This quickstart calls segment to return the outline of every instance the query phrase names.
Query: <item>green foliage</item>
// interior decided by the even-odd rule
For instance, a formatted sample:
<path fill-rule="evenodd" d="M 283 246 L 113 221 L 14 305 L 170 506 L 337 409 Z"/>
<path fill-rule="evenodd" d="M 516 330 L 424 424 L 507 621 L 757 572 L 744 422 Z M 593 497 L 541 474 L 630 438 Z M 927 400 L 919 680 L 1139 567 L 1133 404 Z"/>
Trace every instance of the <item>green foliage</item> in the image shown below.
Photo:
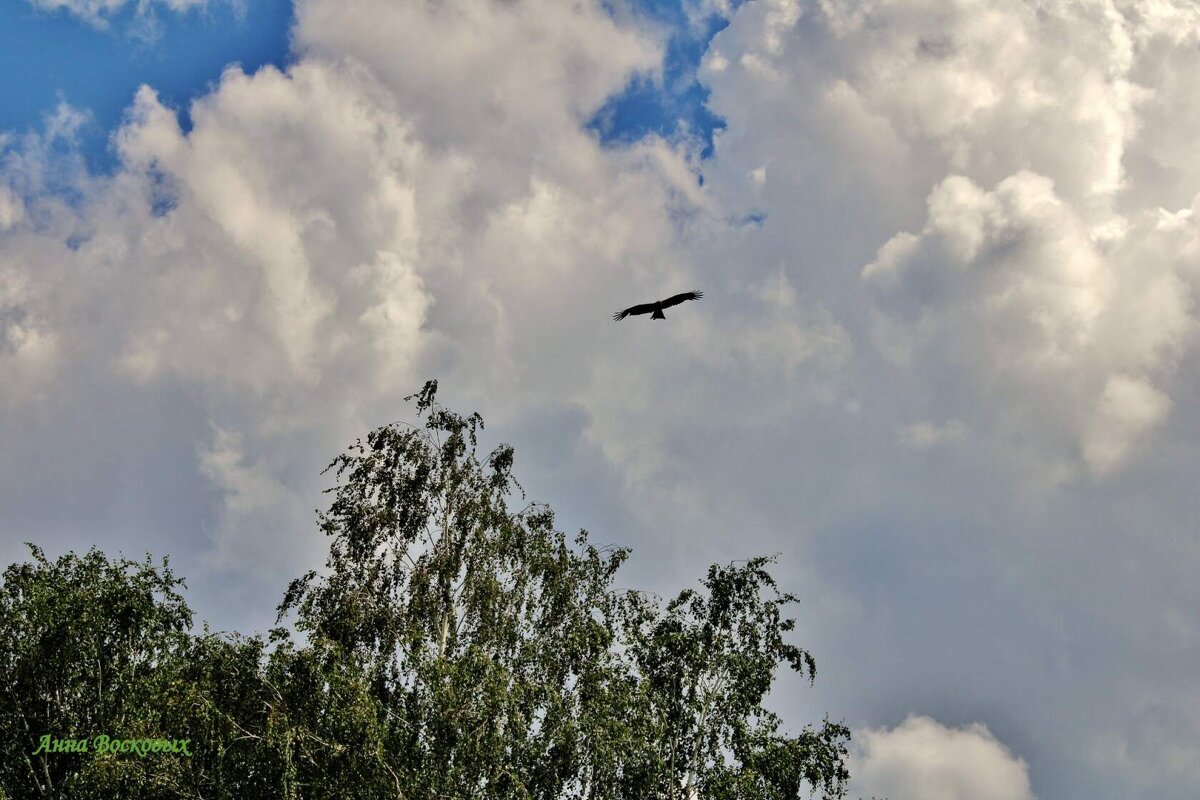
<path fill-rule="evenodd" d="M 694 788 L 702 798 L 794 798 L 806 784 L 830 797 L 840 797 L 849 774 L 844 766 L 849 729 L 826 720 L 819 731 L 807 727 L 797 738 L 780 734 L 781 719 L 762 706 L 780 663 L 802 674 L 815 679 L 815 661 L 809 653 L 788 643 L 783 636 L 794 628 L 794 620 L 783 618 L 782 607 L 796 601 L 791 594 L 781 594 L 765 567 L 772 560 L 761 556 L 739 566 L 711 566 L 702 591 L 684 590 L 663 609 L 633 594 L 626 599 L 629 641 L 646 700 L 637 709 L 651 717 L 646 729 L 655 746 L 651 748 L 660 761 L 666 761 L 666 784 L 660 781 L 653 787 L 660 796 L 675 796 L 674 786 L 683 785 L 682 797 L 690 797 Z"/>
<path fill-rule="evenodd" d="M 558 797 L 578 783 L 582 793 L 591 783 L 586 756 L 592 744 L 582 720 L 604 713 L 597 705 L 618 671 L 612 647 L 618 633 L 618 602 L 609 585 L 627 552 L 598 550 L 581 534 L 572 545 L 554 527 L 551 509 L 532 504 L 513 514 L 506 501 L 518 487 L 511 475 L 513 449 L 501 445 L 481 463 L 476 454 L 479 416 L 461 417 L 436 405 L 432 382 L 417 398 L 417 412 L 426 416 L 425 429 L 395 424 L 377 430 L 330 465 L 340 480 L 321 526 L 333 538 L 326 577 L 318 581 L 313 573 L 292 583 L 279 612 L 298 611 L 298 626 L 325 655 L 326 663 L 365 673 L 382 711 L 383 736 L 407 797 Z"/>
<path fill-rule="evenodd" d="M 394 424 L 375 430 L 332 462 L 331 503 L 318 521 L 331 540 L 327 569 L 292 581 L 279 607 L 279 618 L 294 617 L 298 638 L 281 628 L 264 638 L 187 633 L 192 619 L 167 566 L 108 561 L 95 551 L 50 562 L 34 548 L 35 563 L 10 567 L 0 594 L 0 658 L 13 679 L 0 714 L 0 797 L 167 798 L 446 798 L 622 800 L 665 798 L 779 800 L 819 793 L 827 799 L 844 797 L 847 728 L 828 721 L 790 736 L 764 702 L 780 664 L 813 679 L 813 657 L 786 641 L 795 624 L 783 612 L 795 599 L 777 589 L 764 558 L 710 570 L 699 589 L 685 591 L 669 602 L 612 587 L 627 550 L 594 547 L 584 532 L 571 539 L 556 529 L 550 507 L 532 504 L 509 508 L 522 491 L 512 475 L 513 448 L 501 445 L 481 460 L 477 452 L 480 417 L 457 415 L 436 403 L 436 381 L 412 397 L 423 426 Z M 100 732 L 194 741 L 191 758 L 81 753 L 31 754 L 41 734 L 90 736 Z"/>
<path fill-rule="evenodd" d="M 69 554 L 51 563 L 40 549 L 30 544 L 34 562 L 9 566 L 0 589 L 0 660 L 5 678 L 0 687 L 0 786 L 13 797 L 175 797 L 163 789 L 172 785 L 177 762 L 166 759 L 133 760 L 110 754 L 36 754 L 41 736 L 50 734 L 57 738 L 86 738 L 100 732 L 117 738 L 174 737 L 164 726 L 162 706 L 177 701 L 178 688 L 172 671 L 187 646 L 192 614 L 177 591 L 183 583 L 173 575 L 165 559 L 160 569 L 151 562 L 110 561 L 94 549 L 81 557 Z"/>

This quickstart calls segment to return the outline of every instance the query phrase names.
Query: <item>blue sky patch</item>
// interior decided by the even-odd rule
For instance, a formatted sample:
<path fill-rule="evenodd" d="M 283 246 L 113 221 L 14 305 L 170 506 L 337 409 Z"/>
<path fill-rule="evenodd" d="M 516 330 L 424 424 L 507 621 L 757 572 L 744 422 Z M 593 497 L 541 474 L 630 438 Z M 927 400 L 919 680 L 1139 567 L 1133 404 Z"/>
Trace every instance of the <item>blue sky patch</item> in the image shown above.
<path fill-rule="evenodd" d="M 101 29 L 62 11 L 48 13 L 20 0 L 0 1 L 0 75 L 5 76 L 0 98 L 0 131 L 23 131 L 42 128 L 44 119 L 63 101 L 90 114 L 92 120 L 79 131 L 79 145 L 92 173 L 109 173 L 116 167 L 116 157 L 108 143 L 141 83 L 153 86 L 165 103 L 184 112 L 181 122 L 187 128 L 186 109 L 191 99 L 208 91 L 229 63 L 240 63 L 249 73 L 266 64 L 285 65 L 293 10 L 290 0 L 254 0 L 239 10 L 227 3 L 213 3 L 206 9 L 179 13 L 166 10 L 148 11 L 152 18 L 138 17 L 134 4 L 111 18 L 108 27 Z M 146 39 L 148 23 L 154 35 Z"/>
<path fill-rule="evenodd" d="M 229 3 L 211 3 L 204 9 L 180 13 L 152 8 L 140 17 L 133 2 L 101 28 L 62 11 L 44 11 L 18 0 L 0 3 L 0 74 L 6 76 L 0 96 L 0 131 L 40 130 L 62 101 L 88 114 L 90 120 L 77 131 L 78 145 L 89 170 L 95 174 L 110 174 L 118 164 L 109 140 L 141 84 L 153 86 L 165 104 L 179 110 L 184 131 L 190 129 L 189 101 L 209 91 L 228 64 L 237 63 L 250 74 L 267 63 L 284 69 L 289 61 L 289 34 L 293 19 L 292 0 L 255 0 L 237 7 Z M 606 145 L 624 145 L 654 133 L 673 141 L 686 136 L 700 141 L 702 159 L 712 155 L 713 133 L 725 124 L 706 107 L 709 92 L 696 79 L 696 69 L 713 36 L 729 23 L 715 13 L 698 25 L 691 24 L 680 0 L 640 0 L 634 8 L 670 32 L 660 77 L 639 76 L 601 108 L 587 124 Z"/>
<path fill-rule="evenodd" d="M 724 127 L 724 121 L 707 108 L 709 90 L 699 83 L 696 76 L 699 64 L 712 38 L 728 25 L 728 20 L 717 14 L 710 15 L 698 25 L 692 25 L 680 0 L 644 0 L 635 6 L 642 13 L 672 31 L 667 43 L 662 68 L 661 80 L 643 75 L 634 79 L 621 94 L 613 97 L 598 111 L 589 124 L 605 144 L 628 144 L 653 133 L 672 141 L 682 137 L 694 137 L 702 142 L 701 158 L 707 158 L 713 154 L 713 134 Z"/>

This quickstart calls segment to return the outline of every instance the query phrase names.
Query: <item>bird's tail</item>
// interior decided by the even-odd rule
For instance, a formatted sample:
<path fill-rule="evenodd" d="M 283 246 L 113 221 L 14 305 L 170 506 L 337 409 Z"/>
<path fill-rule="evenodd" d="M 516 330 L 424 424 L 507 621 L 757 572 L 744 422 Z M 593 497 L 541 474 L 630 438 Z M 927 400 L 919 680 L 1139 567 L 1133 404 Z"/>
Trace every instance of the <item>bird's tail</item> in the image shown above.
<path fill-rule="evenodd" d="M 654 311 L 651 317 L 652 320 L 657 319 L 665 319 L 665 315 L 661 309 Z"/>

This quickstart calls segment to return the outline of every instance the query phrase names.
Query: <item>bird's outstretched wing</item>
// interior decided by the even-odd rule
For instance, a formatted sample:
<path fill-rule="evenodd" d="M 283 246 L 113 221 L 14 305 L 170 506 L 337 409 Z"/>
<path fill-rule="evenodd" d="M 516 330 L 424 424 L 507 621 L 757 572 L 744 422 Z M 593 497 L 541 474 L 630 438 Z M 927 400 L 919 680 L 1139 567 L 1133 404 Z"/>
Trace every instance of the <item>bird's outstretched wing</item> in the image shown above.
<path fill-rule="evenodd" d="M 685 301 L 698 299 L 703 296 L 703 292 L 699 291 L 693 291 L 679 294 L 660 302 L 661 307 L 666 308 L 679 304 Z"/>
<path fill-rule="evenodd" d="M 619 321 L 630 315 L 637 315 L 649 313 L 655 310 L 655 304 L 639 304 L 616 313 L 612 316 L 614 321 Z"/>

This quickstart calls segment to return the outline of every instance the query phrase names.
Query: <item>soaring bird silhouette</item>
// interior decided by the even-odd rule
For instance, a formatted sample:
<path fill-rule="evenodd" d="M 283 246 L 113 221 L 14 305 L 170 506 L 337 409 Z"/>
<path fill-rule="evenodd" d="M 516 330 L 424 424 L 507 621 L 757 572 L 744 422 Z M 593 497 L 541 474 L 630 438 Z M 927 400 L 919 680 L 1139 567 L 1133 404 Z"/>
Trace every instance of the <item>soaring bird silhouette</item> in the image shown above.
<path fill-rule="evenodd" d="M 704 293 L 700 291 L 692 291 L 673 296 L 667 299 L 650 303 L 637 305 L 618 312 L 613 315 L 614 321 L 619 321 L 630 315 L 639 315 L 653 312 L 650 319 L 665 319 L 663 309 L 677 305 L 685 301 L 700 299 Z"/>

